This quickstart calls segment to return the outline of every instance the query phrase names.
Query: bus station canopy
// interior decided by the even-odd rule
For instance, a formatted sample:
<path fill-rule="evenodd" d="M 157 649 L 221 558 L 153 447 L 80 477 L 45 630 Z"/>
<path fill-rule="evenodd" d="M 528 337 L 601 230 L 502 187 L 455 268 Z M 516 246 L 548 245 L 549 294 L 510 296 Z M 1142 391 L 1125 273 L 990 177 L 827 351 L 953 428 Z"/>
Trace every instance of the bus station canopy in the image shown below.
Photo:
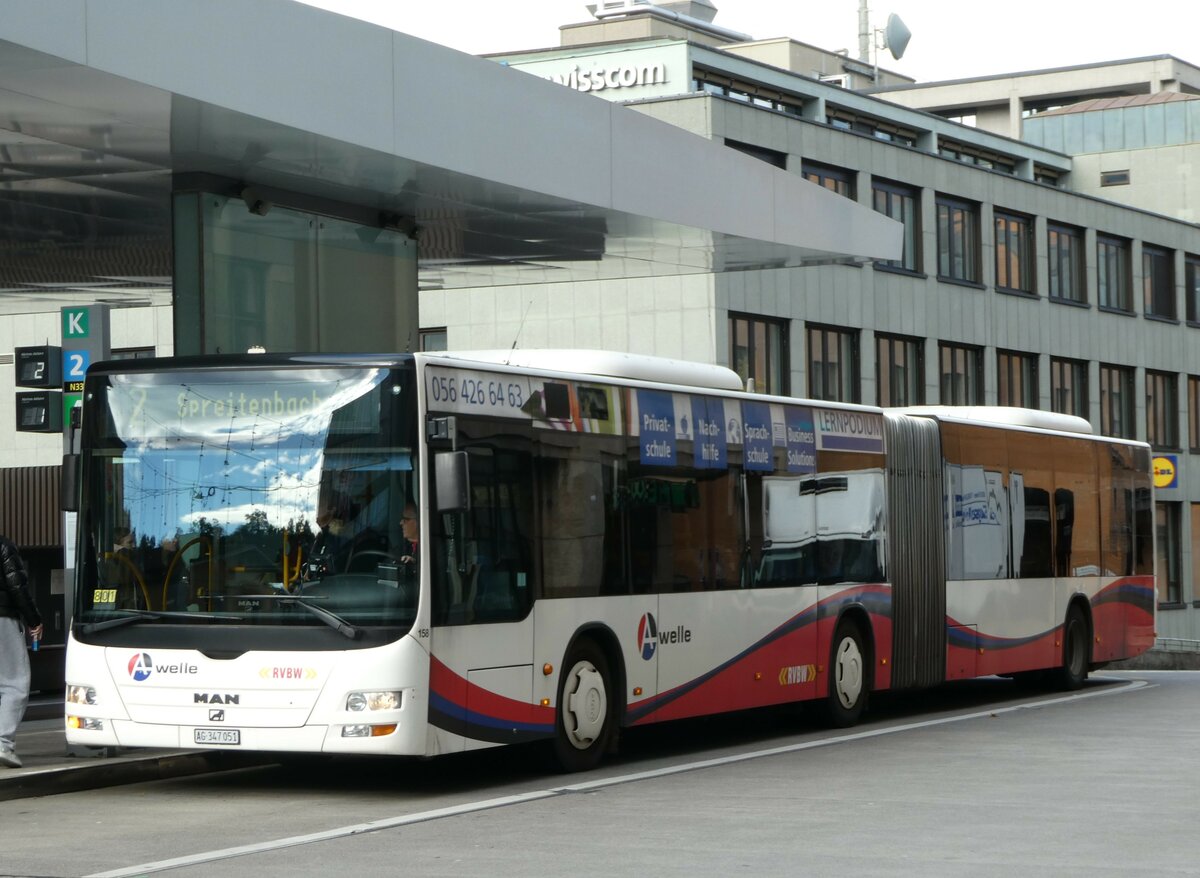
<path fill-rule="evenodd" d="M 80 295 L 131 304 L 156 291 L 170 300 L 171 269 L 171 191 L 181 175 L 199 175 L 293 193 L 320 204 L 349 205 L 418 231 L 420 286 L 444 288 L 781 267 L 833 261 L 899 258 L 900 224 L 773 166 L 635 111 L 484 59 L 288 0 L 58 0 L 46 3 L 0 0 L 0 312 L 40 311 L 77 301 Z"/>

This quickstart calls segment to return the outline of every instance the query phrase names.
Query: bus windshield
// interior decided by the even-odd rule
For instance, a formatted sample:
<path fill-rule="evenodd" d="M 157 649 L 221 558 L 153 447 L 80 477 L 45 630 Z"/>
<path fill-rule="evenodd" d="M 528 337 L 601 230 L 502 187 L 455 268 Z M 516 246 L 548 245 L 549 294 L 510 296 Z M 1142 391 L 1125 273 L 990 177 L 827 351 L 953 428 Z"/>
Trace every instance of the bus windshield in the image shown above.
<path fill-rule="evenodd" d="M 411 626 L 417 602 L 414 457 L 409 373 L 378 367 L 339 367 L 138 372 L 104 375 L 90 390 L 83 442 L 85 484 L 80 519 L 83 574 L 76 619 L 85 626 L 110 627 L 123 617 L 163 623 L 287 625 Z"/>

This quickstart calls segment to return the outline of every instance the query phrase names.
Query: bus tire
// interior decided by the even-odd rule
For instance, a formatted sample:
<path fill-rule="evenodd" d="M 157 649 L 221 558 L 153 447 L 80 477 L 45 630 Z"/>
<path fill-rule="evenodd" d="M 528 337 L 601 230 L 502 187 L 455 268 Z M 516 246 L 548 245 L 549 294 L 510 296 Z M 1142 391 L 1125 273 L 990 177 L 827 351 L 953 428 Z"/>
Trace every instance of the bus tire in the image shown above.
<path fill-rule="evenodd" d="M 869 692 L 868 673 L 868 656 L 858 624 L 849 619 L 843 619 L 837 626 L 832 642 L 829 666 L 829 688 L 823 711 L 828 724 L 836 728 L 846 728 L 856 724 L 865 710 Z"/>
<path fill-rule="evenodd" d="M 1058 689 L 1070 691 L 1079 689 L 1087 678 L 1089 671 L 1089 653 L 1090 635 L 1087 620 L 1077 604 L 1069 609 L 1064 623 L 1062 641 L 1062 665 L 1052 674 Z"/>
<path fill-rule="evenodd" d="M 563 666 L 565 670 L 559 681 L 554 752 L 557 763 L 564 771 L 573 772 L 589 770 L 597 765 L 606 751 L 615 723 L 615 701 L 608 661 L 603 651 L 592 640 L 582 639 L 572 647 Z"/>

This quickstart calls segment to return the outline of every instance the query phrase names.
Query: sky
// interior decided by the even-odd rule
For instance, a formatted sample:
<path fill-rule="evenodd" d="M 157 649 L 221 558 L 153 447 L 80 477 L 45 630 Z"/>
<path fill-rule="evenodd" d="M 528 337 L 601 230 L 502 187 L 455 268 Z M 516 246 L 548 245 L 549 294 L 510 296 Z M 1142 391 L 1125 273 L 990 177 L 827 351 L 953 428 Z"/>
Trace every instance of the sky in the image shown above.
<path fill-rule="evenodd" d="M 871 28 L 883 28 L 890 13 L 898 14 L 913 35 L 902 60 L 893 60 L 886 49 L 879 50 L 879 66 L 924 82 L 1168 54 L 1200 67 L 1200 49 L 1194 41 L 1200 30 L 1200 0 L 1158 0 L 1142 3 L 1095 0 L 1007 0 L 1003 3 L 969 0 L 952 3 L 945 0 L 876 0 L 871 10 Z M 299 0 L 476 55 L 558 46 L 560 25 L 592 20 L 583 0 Z M 847 49 L 852 57 L 858 56 L 858 0 L 711 0 L 719 11 L 713 23 L 761 39 L 785 36 L 829 50 Z"/>

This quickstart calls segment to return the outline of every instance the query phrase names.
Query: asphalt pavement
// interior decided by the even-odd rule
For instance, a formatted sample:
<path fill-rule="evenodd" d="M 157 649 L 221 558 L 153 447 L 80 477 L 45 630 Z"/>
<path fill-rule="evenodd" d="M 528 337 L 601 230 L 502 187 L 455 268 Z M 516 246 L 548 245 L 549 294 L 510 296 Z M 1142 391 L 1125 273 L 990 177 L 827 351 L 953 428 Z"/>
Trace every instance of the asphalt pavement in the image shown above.
<path fill-rule="evenodd" d="M 48 795 L 269 764 L 279 760 L 271 753 L 123 748 L 96 749 L 67 746 L 63 721 L 63 692 L 33 693 L 24 719 L 16 735 L 16 750 L 24 765 L 19 769 L 0 767 L 0 801 Z M 1174 652 L 1155 649 L 1133 661 L 1114 664 L 1113 669 L 1200 669 L 1200 651 Z"/>

